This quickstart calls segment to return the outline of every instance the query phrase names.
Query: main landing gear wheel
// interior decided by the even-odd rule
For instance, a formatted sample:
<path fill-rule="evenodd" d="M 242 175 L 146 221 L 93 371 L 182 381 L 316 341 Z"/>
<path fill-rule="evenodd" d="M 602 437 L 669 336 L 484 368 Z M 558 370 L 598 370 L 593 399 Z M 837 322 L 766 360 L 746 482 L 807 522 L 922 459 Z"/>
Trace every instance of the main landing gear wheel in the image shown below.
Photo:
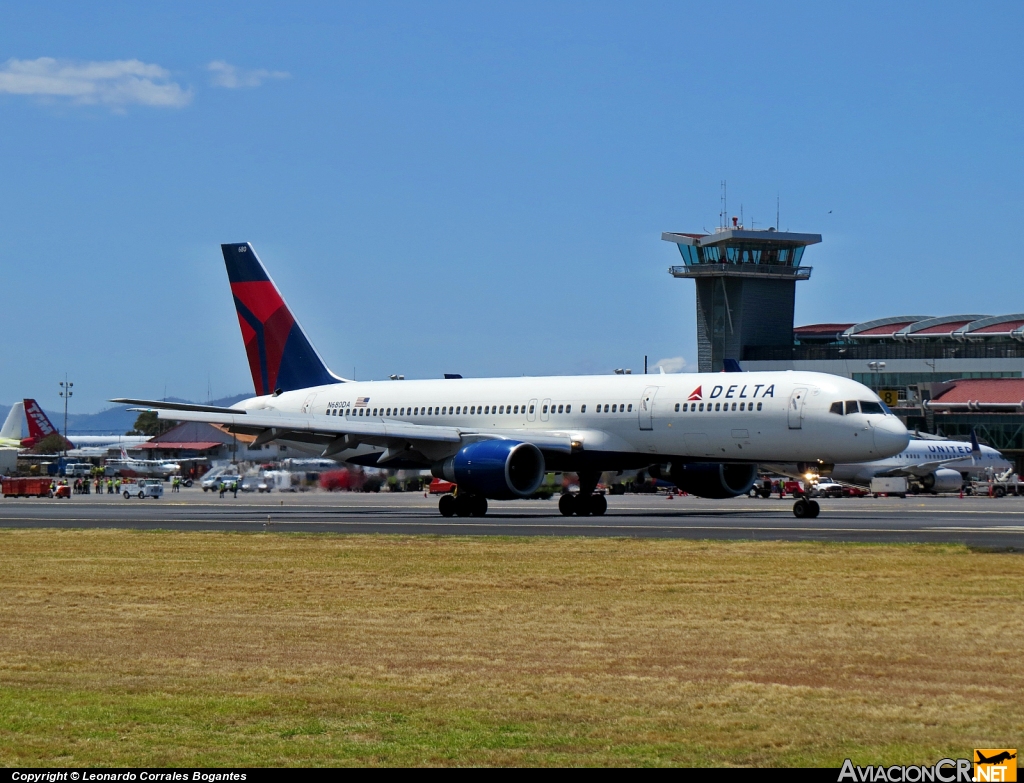
<path fill-rule="evenodd" d="M 607 501 L 604 495 L 583 495 L 563 494 L 559 501 L 559 510 L 562 515 L 569 516 L 573 515 L 582 516 L 592 515 L 599 516 L 605 514 L 607 507 Z"/>
<path fill-rule="evenodd" d="M 803 498 L 799 498 L 796 502 L 793 507 L 794 516 L 798 518 L 816 518 L 820 512 L 820 505 L 814 500 L 809 501 Z"/>
<path fill-rule="evenodd" d="M 569 494 L 568 493 L 562 495 L 559 500 L 558 507 L 561 514 L 565 516 L 572 516 L 575 510 L 575 495 Z"/>
<path fill-rule="evenodd" d="M 456 513 L 457 502 L 454 495 L 443 495 L 439 500 L 439 510 L 442 516 L 447 517 L 453 517 Z"/>
<path fill-rule="evenodd" d="M 487 502 L 485 498 L 481 496 L 471 495 L 460 495 L 453 498 L 454 502 L 454 513 L 460 517 L 482 517 L 486 515 L 487 511 Z M 445 514 L 444 507 L 440 506 L 441 513 Z"/>

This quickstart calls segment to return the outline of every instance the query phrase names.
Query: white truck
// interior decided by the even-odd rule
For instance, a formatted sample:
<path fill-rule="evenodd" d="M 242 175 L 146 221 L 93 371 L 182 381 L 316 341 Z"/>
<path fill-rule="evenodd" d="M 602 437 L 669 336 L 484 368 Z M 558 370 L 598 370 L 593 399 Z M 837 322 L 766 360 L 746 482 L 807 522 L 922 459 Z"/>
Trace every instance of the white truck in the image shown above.
<path fill-rule="evenodd" d="M 906 477 L 876 477 L 871 479 L 869 489 L 870 493 L 876 498 L 883 494 L 887 496 L 897 496 L 905 499 L 908 488 L 908 482 Z"/>
<path fill-rule="evenodd" d="M 163 482 L 159 479 L 138 479 L 127 481 L 121 485 L 122 493 L 123 498 L 128 499 L 134 497 L 141 499 L 148 497 L 157 499 L 163 496 L 164 492 Z"/>
<path fill-rule="evenodd" d="M 263 476 L 263 480 L 260 484 L 259 488 L 259 492 L 270 492 L 274 490 L 281 492 L 297 492 L 298 476 L 289 471 L 283 470 L 267 470 Z"/>

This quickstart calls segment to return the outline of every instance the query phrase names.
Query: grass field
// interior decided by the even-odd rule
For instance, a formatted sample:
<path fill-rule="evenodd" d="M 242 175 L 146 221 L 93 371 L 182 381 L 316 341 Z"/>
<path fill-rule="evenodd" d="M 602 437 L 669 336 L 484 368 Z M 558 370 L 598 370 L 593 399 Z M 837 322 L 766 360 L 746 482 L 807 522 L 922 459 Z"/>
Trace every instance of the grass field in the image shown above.
<path fill-rule="evenodd" d="M 1020 746 L 1024 725 L 1021 641 L 1024 637 L 1024 559 L 948 546 L 875 546 L 600 539 L 375 537 L 101 531 L 0 530 L 0 765 L 332 765 L 336 764 L 837 765 L 848 755 L 860 763 L 918 763 L 965 755 L 974 747 Z"/>

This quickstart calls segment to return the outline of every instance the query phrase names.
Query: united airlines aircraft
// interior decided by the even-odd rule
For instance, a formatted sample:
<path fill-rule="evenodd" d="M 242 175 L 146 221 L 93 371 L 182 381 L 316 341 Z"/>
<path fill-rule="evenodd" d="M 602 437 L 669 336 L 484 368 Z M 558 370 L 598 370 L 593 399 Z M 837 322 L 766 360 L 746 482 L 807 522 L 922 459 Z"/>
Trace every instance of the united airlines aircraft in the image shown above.
<path fill-rule="evenodd" d="M 853 464 L 836 464 L 831 472 L 831 478 L 842 483 L 864 486 L 869 486 L 874 477 L 906 477 L 914 492 L 921 491 L 933 493 L 959 491 L 966 480 L 1006 474 L 1014 466 L 999 451 L 991 447 L 980 445 L 972 428 L 970 442 L 956 441 L 934 436 L 915 436 L 904 451 L 889 458 Z M 800 478 L 802 472 L 798 465 L 765 465 L 769 470 Z M 841 405 L 831 412 L 842 415 L 852 413 L 857 405 L 856 401 L 848 401 L 844 410 Z"/>
<path fill-rule="evenodd" d="M 756 478 L 758 462 L 794 462 L 817 466 L 882 459 L 900 453 L 910 441 L 905 427 L 866 386 L 837 376 L 808 372 L 573 376 L 354 382 L 332 374 L 301 328 L 250 243 L 221 245 L 256 394 L 228 408 L 133 399 L 113 400 L 157 410 L 160 418 L 225 424 L 234 432 L 256 435 L 255 446 L 272 440 L 340 461 L 394 468 L 425 468 L 458 486 L 454 494 L 441 497 L 439 509 L 444 516 L 483 516 L 489 501 L 529 497 L 538 490 L 547 470 L 578 473 L 580 493 L 559 499 L 562 514 L 599 515 L 606 511 L 605 497 L 594 492 L 602 472 L 648 468 L 692 494 L 708 498 L 730 498 L 747 492 Z M 858 415 L 836 416 L 828 412 L 836 401 L 861 400 Z M 793 509 L 797 516 L 817 516 L 817 504 L 800 500 Z"/>

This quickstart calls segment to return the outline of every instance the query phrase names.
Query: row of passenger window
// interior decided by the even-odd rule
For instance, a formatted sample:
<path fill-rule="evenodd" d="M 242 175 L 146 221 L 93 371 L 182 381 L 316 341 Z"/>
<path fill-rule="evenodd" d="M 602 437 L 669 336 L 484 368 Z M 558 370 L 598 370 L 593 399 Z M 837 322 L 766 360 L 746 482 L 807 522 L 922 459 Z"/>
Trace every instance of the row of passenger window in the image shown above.
<path fill-rule="evenodd" d="M 483 415 L 534 414 L 536 405 L 517 405 L 429 406 L 425 407 L 363 408 L 331 409 L 327 415 L 386 417 L 394 416 L 447 415 Z M 597 404 L 593 411 L 597 413 L 633 412 L 633 404 Z M 541 407 L 542 414 L 571 414 L 572 404 L 545 405 Z M 587 405 L 583 404 L 580 408 L 581 413 L 587 413 Z"/>
<path fill-rule="evenodd" d="M 386 417 L 395 416 L 446 415 L 511 414 L 526 413 L 529 408 L 529 413 L 534 413 L 535 406 L 521 405 L 477 406 L 442 406 L 379 408 L 356 408 L 338 409 L 332 409 L 327 415 Z M 571 406 L 565 406 L 567 412 L 571 412 Z M 544 412 L 547 412 L 547 406 L 544 406 Z M 558 406 L 560 413 L 563 406 Z M 553 413 L 555 406 L 551 406 Z"/>
<path fill-rule="evenodd" d="M 524 405 L 476 406 L 447 406 L 331 409 L 327 415 L 383 417 L 399 416 L 442 415 L 501 415 L 535 413 L 535 405 Z M 597 404 L 594 409 L 594 413 L 624 413 L 633 411 L 633 404 Z M 572 404 L 542 405 L 542 413 L 561 414 L 568 414 L 572 412 Z M 675 412 L 705 412 L 705 403 L 675 403 Z M 755 403 L 731 403 L 731 411 L 755 411 Z M 706 411 L 730 411 L 730 403 L 713 403 L 707 402 Z M 876 406 L 878 410 L 864 410 L 864 412 L 879 413 L 883 412 L 878 404 L 862 402 L 861 406 Z M 842 414 L 842 402 L 833 404 L 831 412 Z M 581 413 L 587 413 L 587 405 L 583 404 L 580 408 Z M 857 401 L 847 402 L 847 406 L 857 406 Z M 762 403 L 757 402 L 756 411 L 762 410 Z M 847 413 L 856 411 L 852 408 L 848 408 Z"/>
<path fill-rule="evenodd" d="M 683 403 L 681 407 L 679 403 L 675 403 L 675 412 L 694 412 L 730 411 L 730 403 L 714 403 L 713 407 L 711 402 L 705 403 L 699 403 Z M 742 402 L 738 403 L 734 402 L 731 405 L 731 411 L 755 411 L 755 402 L 746 403 Z M 762 411 L 762 402 L 756 402 L 756 411 Z"/>

